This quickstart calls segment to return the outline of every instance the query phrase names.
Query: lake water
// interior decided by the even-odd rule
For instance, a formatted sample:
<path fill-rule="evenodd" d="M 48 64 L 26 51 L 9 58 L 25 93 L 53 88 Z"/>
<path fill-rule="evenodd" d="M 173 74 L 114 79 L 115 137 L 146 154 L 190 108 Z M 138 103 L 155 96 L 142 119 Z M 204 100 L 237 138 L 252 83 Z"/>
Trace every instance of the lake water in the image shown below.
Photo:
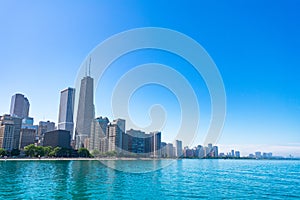
<path fill-rule="evenodd" d="M 214 199 L 230 198 L 249 199 L 259 199 L 263 198 L 274 199 L 300 199 L 300 161 L 258 160 L 175 160 L 169 165 L 159 170 L 145 173 L 129 173 L 116 170 L 110 168 L 97 161 L 0 161 L 0 199 L 197 199 L 201 198 Z M 111 165 L 123 168 L 129 167 L 146 168 L 150 169 L 153 165 L 157 166 L 162 165 L 168 161 L 160 160 L 154 161 L 107 161 Z"/>

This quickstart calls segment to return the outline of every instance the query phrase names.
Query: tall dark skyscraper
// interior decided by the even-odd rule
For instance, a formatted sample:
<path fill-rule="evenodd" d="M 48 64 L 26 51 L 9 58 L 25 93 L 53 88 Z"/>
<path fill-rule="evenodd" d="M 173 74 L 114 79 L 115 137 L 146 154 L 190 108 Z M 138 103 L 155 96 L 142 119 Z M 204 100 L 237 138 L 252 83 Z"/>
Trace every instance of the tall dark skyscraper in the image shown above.
<path fill-rule="evenodd" d="M 75 134 L 76 144 L 76 148 L 79 148 L 85 146 L 85 141 L 89 136 L 90 138 L 91 127 L 91 123 L 94 118 L 93 88 L 93 78 L 87 75 L 81 81 L 78 105 L 76 124 Z"/>
<path fill-rule="evenodd" d="M 74 121 L 73 122 L 74 109 L 74 105 L 75 89 L 73 88 L 68 88 L 61 91 L 60 102 L 59 112 L 58 121 L 58 129 L 61 130 L 66 130 L 70 132 L 71 139 L 73 137 Z"/>
<path fill-rule="evenodd" d="M 22 94 L 16 94 L 12 96 L 11 100 L 10 115 L 14 117 L 24 118 L 28 117 L 30 104 L 29 103 L 28 99 Z"/>

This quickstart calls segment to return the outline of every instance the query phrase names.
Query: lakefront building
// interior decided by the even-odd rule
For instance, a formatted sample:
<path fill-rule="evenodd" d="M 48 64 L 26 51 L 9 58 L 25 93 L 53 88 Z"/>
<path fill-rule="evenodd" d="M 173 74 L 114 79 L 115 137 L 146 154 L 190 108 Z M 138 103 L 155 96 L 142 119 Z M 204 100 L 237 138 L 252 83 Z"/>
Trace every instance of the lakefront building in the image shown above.
<path fill-rule="evenodd" d="M 97 150 L 102 153 L 104 153 L 108 151 L 107 129 L 109 122 L 109 121 L 107 117 L 99 117 L 95 119 L 94 119 L 91 124 L 91 130 L 90 137 L 88 141 L 89 142 L 87 147 L 89 151 Z"/>
<path fill-rule="evenodd" d="M 172 143 L 168 143 L 166 146 L 166 156 L 169 158 L 173 158 L 174 156 L 174 148 Z"/>
<path fill-rule="evenodd" d="M 125 132 L 125 120 L 121 119 L 115 119 L 117 120 L 113 120 L 113 122 L 108 125 L 107 130 L 108 147 L 108 151 L 114 151 L 118 153 L 118 154 L 122 152 L 123 145 L 123 136 Z"/>
<path fill-rule="evenodd" d="M 178 140 L 176 140 L 175 143 L 174 147 L 175 145 L 175 157 L 179 158 L 180 157 L 182 156 L 183 152 L 182 145 L 182 141 Z"/>
<path fill-rule="evenodd" d="M 126 131 L 126 134 L 124 134 L 124 137 L 126 137 L 126 139 L 123 145 L 123 149 L 129 153 L 141 154 L 139 155 L 141 155 L 145 153 L 145 140 L 146 136 L 145 132 L 139 131 L 141 130 L 135 130 L 131 129 Z"/>
<path fill-rule="evenodd" d="M 23 121 L 21 128 L 20 135 L 20 144 L 19 149 L 24 149 L 25 146 L 39 142 L 38 141 L 38 127 L 37 125 L 33 125 L 33 121 L 34 122 L 33 118 L 27 117 L 28 118 L 24 118 Z"/>
<path fill-rule="evenodd" d="M 74 123 L 73 119 L 74 111 L 75 89 L 70 87 L 61 91 L 60 100 L 59 110 L 58 123 L 58 127 L 56 127 L 60 130 L 66 130 L 70 132 L 71 136 L 71 138 L 73 137 Z"/>
<path fill-rule="evenodd" d="M 13 117 L 9 115 L 4 115 L 0 117 L 0 148 L 4 148 L 6 150 L 18 149 L 19 147 L 20 135 L 21 123 L 21 119 L 16 117 Z"/>
<path fill-rule="evenodd" d="M 150 135 L 150 156 L 154 158 L 158 158 L 161 157 L 161 132 L 157 131 L 155 132 L 151 132 Z"/>
<path fill-rule="evenodd" d="M 65 130 L 53 130 L 55 131 L 46 132 L 44 135 L 44 141 L 43 146 L 59 147 L 69 149 L 72 147 L 70 145 L 71 139 L 69 131 Z"/>

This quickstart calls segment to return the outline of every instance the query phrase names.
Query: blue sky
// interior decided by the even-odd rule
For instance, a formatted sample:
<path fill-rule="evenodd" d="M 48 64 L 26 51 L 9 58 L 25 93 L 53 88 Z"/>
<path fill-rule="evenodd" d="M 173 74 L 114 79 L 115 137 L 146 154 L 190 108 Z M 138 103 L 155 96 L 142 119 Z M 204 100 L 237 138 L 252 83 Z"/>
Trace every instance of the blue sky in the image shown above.
<path fill-rule="evenodd" d="M 191 1 L 187 3 L 179 1 L 111 1 L 0 1 L 0 55 L 1 79 L 0 114 L 9 113 L 10 97 L 17 92 L 25 94 L 31 103 L 30 115 L 34 117 L 36 123 L 41 120 L 58 121 L 59 91 L 69 86 L 73 86 L 80 65 L 93 48 L 110 36 L 129 29 L 149 26 L 169 28 L 186 34 L 203 46 L 217 65 L 224 82 L 227 98 L 227 115 L 222 135 L 218 143 L 226 151 L 232 148 L 239 148 L 242 153 L 267 149 L 283 156 L 289 153 L 300 156 L 300 61 L 299 57 L 300 53 L 300 2 L 296 0 L 284 1 L 222 1 Z M 130 103 L 131 112 L 137 123 L 147 124 L 147 117 L 141 118 L 149 105 L 160 102 L 170 114 L 174 128 L 179 119 L 176 118 L 176 100 L 166 89 L 155 86 L 142 88 L 147 92 L 136 92 L 132 99 L 138 103 Z M 119 60 L 120 64 L 131 66 L 148 62 L 164 63 L 176 68 L 180 71 L 180 67 L 183 62 L 165 52 L 149 51 L 135 53 Z M 196 89 L 203 113 L 203 123 L 209 121 L 209 98 L 202 81 L 193 76 L 192 71 L 181 71 L 186 74 L 193 85 L 202 85 Z M 103 85 L 98 85 L 96 96 L 97 115 L 109 115 L 102 104 L 106 101 L 97 100 L 102 88 L 111 88 L 115 79 L 108 79 Z M 151 98 L 155 92 L 162 93 L 159 98 Z M 134 112 L 140 109 L 144 112 Z M 172 139 L 165 137 L 167 141 Z"/>

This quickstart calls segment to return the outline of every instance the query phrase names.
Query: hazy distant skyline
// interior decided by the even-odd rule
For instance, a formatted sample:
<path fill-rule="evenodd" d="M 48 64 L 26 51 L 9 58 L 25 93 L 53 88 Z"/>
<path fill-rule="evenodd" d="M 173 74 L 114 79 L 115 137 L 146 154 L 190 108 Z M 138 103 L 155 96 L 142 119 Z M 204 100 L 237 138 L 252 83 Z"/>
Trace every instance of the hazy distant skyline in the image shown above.
<path fill-rule="evenodd" d="M 57 123 L 58 118 L 60 91 L 68 87 L 74 87 L 76 75 L 84 59 L 96 46 L 110 36 L 129 29 L 149 26 L 169 28 L 183 33 L 194 39 L 205 48 L 216 64 L 223 78 L 227 99 L 227 115 L 223 131 L 218 144 L 223 152 L 235 147 L 244 155 L 256 151 L 271 151 L 276 155 L 286 155 L 290 154 L 300 156 L 300 83 L 299 79 L 300 67 L 300 20 L 300 1 L 293 1 L 222 1 L 192 1 L 185 3 L 178 1 L 167 2 L 153 1 L 99 1 L 76 2 L 70 1 L 0 1 L 0 61 L 1 71 L 0 76 L 2 83 L 0 101 L 0 115 L 9 113 L 11 96 L 17 93 L 25 94 L 30 103 L 29 116 L 34 117 L 36 125 L 40 120 L 49 120 Z M 143 52 L 136 52 L 118 60 L 107 73 L 107 77 L 100 83 L 95 83 L 96 89 L 95 103 L 97 116 L 110 116 L 104 105 L 109 101 L 99 98 L 103 93 L 111 91 L 114 85 L 124 72 L 134 66 L 145 63 L 154 62 L 161 63 L 174 67 L 189 78 L 200 99 L 201 119 L 203 124 L 209 122 L 210 109 L 209 96 L 202 81 L 193 75 L 193 71 L 184 71 L 185 62 L 165 52 L 147 50 Z M 137 91 L 129 103 L 131 115 L 139 124 L 146 125 L 149 120 L 146 112 L 150 105 L 157 103 L 163 104 L 174 127 L 178 121 L 176 108 L 178 103 L 172 94 L 164 88 L 156 86 L 149 86 Z M 172 138 L 164 138 L 164 132 L 162 140 L 171 142 Z M 201 140 L 201 134 L 195 143 Z M 152 94 L 159 94 L 154 99 Z"/>

